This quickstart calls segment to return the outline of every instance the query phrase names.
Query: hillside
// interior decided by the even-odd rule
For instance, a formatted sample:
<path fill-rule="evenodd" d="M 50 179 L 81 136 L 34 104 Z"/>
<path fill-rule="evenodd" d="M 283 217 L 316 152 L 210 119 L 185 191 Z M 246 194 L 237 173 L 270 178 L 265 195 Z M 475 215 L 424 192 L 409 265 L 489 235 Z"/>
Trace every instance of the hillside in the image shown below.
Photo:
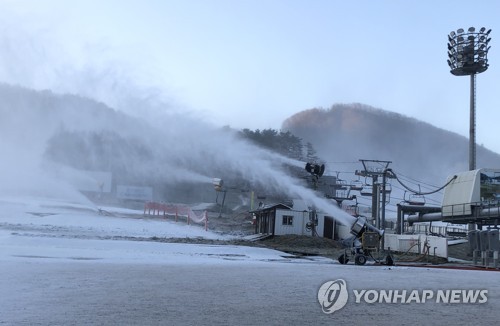
<path fill-rule="evenodd" d="M 134 106 L 132 115 L 91 99 L 68 94 L 57 94 L 50 91 L 39 91 L 0 83 L 0 115 L 0 142 L 3 158 L 0 163 L 0 193 L 10 195 L 18 194 L 83 199 L 78 190 L 100 199 L 112 199 L 118 186 L 153 194 L 153 200 L 158 201 L 192 203 L 222 201 L 222 194 L 217 194 L 212 184 L 212 178 L 223 178 L 228 195 L 225 199 L 226 206 L 249 206 L 251 190 L 261 189 L 261 196 L 286 192 L 297 183 L 283 168 L 283 163 L 289 159 L 272 151 L 263 149 L 244 139 L 238 131 L 211 126 L 197 117 L 184 112 L 180 113 L 167 105 L 150 104 L 146 101 L 129 104 Z M 294 196 L 314 196 L 309 189 L 295 187 Z"/>
<path fill-rule="evenodd" d="M 329 173 L 334 176 L 333 171 L 350 171 L 352 180 L 354 170 L 362 168 L 359 159 L 391 160 L 394 171 L 437 185 L 443 184 L 448 175 L 468 168 L 468 142 L 466 138 L 401 115 L 360 105 L 337 105 L 328 110 L 312 109 L 295 114 L 283 123 L 283 129 L 291 133 L 236 131 L 229 128 L 215 128 L 192 116 L 175 114 L 167 107 L 161 107 L 160 114 L 152 115 L 145 103 L 137 103 L 136 115 L 131 115 L 88 98 L 72 95 L 33 90 L 11 85 L 0 84 L 0 141 L 4 156 L 0 164 L 0 194 L 39 194 L 68 197 L 81 200 L 82 182 L 95 188 L 94 195 L 98 194 L 98 181 L 89 179 L 88 170 L 111 175 L 111 183 L 101 195 L 112 196 L 118 185 L 152 188 L 153 200 L 191 203 L 202 202 L 220 202 L 223 196 L 215 192 L 212 183 L 214 177 L 223 178 L 227 192 L 226 207 L 249 207 L 252 193 L 258 198 L 300 198 L 314 201 L 318 197 L 305 186 L 304 179 L 297 174 L 297 170 L 304 174 L 303 157 L 317 157 L 327 163 Z M 268 133 L 291 142 L 276 145 L 282 155 L 277 153 L 276 146 L 265 149 L 252 143 L 252 136 L 265 137 Z M 500 156 L 479 146 L 478 151 L 478 166 L 493 167 L 500 165 Z M 355 162 L 346 167 L 331 162 Z M 283 169 L 285 163 L 295 169 Z M 291 153 L 294 159 L 284 158 Z M 303 158 L 298 147 L 302 146 Z"/>
<path fill-rule="evenodd" d="M 306 141 L 311 142 L 317 151 L 319 157 L 328 162 L 354 162 L 360 159 L 371 159 L 392 161 L 391 167 L 395 170 L 413 177 L 417 179 L 435 184 L 443 184 L 447 176 L 468 169 L 468 138 L 436 127 L 424 122 L 399 114 L 378 109 L 363 104 L 337 104 L 328 109 L 314 108 L 297 113 L 283 122 L 282 129 L 290 132 Z M 500 155 L 478 145 L 477 150 L 477 167 L 500 167 Z M 359 163 L 358 170 L 362 167 Z"/>

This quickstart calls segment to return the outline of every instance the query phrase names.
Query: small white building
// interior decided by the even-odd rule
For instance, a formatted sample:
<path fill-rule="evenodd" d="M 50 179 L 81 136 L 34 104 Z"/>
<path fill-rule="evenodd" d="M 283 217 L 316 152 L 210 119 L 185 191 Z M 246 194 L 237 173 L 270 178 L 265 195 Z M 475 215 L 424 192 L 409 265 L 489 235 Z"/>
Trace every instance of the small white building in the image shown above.
<path fill-rule="evenodd" d="M 334 220 L 334 218 L 321 212 L 316 212 L 316 219 L 313 218 L 313 213 L 309 209 L 302 201 L 294 200 L 292 207 L 282 204 L 263 205 L 256 210 L 252 211 L 255 217 L 255 234 L 286 235 L 292 234 L 297 235 L 313 235 L 313 230 L 315 230 L 315 236 L 323 237 L 338 240 L 344 226 Z"/>

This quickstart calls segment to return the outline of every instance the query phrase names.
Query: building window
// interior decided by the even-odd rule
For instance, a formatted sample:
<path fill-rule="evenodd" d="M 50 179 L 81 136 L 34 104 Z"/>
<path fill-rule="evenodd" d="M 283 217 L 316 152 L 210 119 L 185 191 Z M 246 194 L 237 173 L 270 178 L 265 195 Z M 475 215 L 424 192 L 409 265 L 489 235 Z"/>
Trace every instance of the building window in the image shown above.
<path fill-rule="evenodd" d="M 293 216 L 288 216 L 284 215 L 282 221 L 282 225 L 289 225 L 289 226 L 293 225 Z"/>

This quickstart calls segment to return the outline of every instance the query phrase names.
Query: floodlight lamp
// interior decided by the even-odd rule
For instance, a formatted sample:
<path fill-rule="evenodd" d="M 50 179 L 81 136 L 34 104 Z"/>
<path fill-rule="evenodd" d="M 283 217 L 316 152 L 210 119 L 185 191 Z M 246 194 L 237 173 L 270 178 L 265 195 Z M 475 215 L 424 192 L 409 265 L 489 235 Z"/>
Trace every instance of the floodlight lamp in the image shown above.
<path fill-rule="evenodd" d="M 452 50 L 453 48 L 450 44 L 446 45 L 448 46 L 448 50 Z"/>
<path fill-rule="evenodd" d="M 491 38 L 488 38 L 485 43 L 488 44 L 491 40 Z"/>
<path fill-rule="evenodd" d="M 458 36 L 457 40 L 459 43 L 464 41 L 464 38 L 462 36 Z"/>
<path fill-rule="evenodd" d="M 472 41 L 476 38 L 472 35 L 469 35 L 468 38 L 469 41 Z"/>
<path fill-rule="evenodd" d="M 450 60 L 448 58 L 447 62 L 450 67 L 452 67 L 452 64 Z"/>
<path fill-rule="evenodd" d="M 475 28 L 473 27 L 469 27 L 468 32 L 472 32 L 471 33 L 475 31 Z"/>
<path fill-rule="evenodd" d="M 486 33 L 486 35 L 489 35 L 492 30 L 490 28 Z"/>
<path fill-rule="evenodd" d="M 484 33 L 485 29 L 486 31 L 485 27 L 481 27 L 480 32 L 480 33 Z"/>
<path fill-rule="evenodd" d="M 457 30 L 458 35 L 459 34 L 460 34 L 464 33 L 464 29 L 460 28 Z"/>
<path fill-rule="evenodd" d="M 451 36 L 453 38 L 454 38 L 456 34 L 455 35 L 455 31 L 453 31 L 448 35 Z"/>

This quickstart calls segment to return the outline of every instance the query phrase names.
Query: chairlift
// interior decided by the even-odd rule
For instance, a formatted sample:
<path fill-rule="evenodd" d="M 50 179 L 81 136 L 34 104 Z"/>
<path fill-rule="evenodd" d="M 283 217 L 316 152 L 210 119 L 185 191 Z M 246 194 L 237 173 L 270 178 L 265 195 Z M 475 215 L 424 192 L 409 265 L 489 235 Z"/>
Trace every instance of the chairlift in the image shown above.
<path fill-rule="evenodd" d="M 340 189 L 344 190 L 348 189 L 349 186 L 346 181 L 341 179 L 337 179 L 336 185 L 338 189 Z"/>
<path fill-rule="evenodd" d="M 337 189 L 335 195 L 338 198 L 348 198 L 349 192 L 345 190 L 339 189 Z"/>
<path fill-rule="evenodd" d="M 352 190 L 358 191 L 362 190 L 363 186 L 364 186 L 362 182 L 359 180 L 354 180 L 356 181 L 352 181 L 350 186 Z"/>
<path fill-rule="evenodd" d="M 352 216 L 357 217 L 359 216 L 359 211 L 358 206 L 357 204 L 353 204 L 351 205 L 347 205 L 342 209 Z"/>
<path fill-rule="evenodd" d="M 373 187 L 370 185 L 365 184 L 360 191 L 360 194 L 363 196 L 373 196 Z"/>
<path fill-rule="evenodd" d="M 413 205 L 422 206 L 426 204 L 425 196 L 417 194 L 409 194 L 407 200 L 406 197 L 406 190 L 405 192 L 405 202 L 411 205 Z"/>
<path fill-rule="evenodd" d="M 418 205 L 422 206 L 426 204 L 425 196 L 422 195 L 412 194 L 409 197 L 409 203 L 412 205 Z"/>

